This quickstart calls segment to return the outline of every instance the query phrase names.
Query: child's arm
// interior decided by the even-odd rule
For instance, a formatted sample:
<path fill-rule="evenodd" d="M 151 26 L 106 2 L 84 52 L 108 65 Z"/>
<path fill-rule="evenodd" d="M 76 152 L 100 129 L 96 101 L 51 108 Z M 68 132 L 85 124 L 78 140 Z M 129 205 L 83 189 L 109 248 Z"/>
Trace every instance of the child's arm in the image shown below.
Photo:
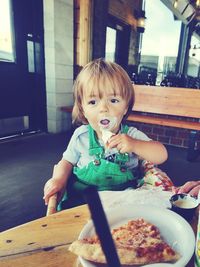
<path fill-rule="evenodd" d="M 159 142 L 155 141 L 146 141 L 135 139 L 128 135 L 124 134 L 120 134 L 113 136 L 109 141 L 109 148 L 113 148 L 116 147 L 119 151 L 121 153 L 134 153 L 139 157 L 151 162 L 155 164 L 160 164 L 167 160 L 168 155 L 167 151 L 163 144 Z"/>
<path fill-rule="evenodd" d="M 46 205 L 47 205 L 50 197 L 51 196 L 56 193 L 58 193 L 58 195 L 57 199 L 59 200 L 61 197 L 64 189 L 65 189 L 68 179 L 70 176 L 72 172 L 73 165 L 69 162 L 64 159 L 62 159 L 62 160 L 58 162 L 58 164 L 54 166 L 54 168 L 52 178 L 47 181 L 44 187 L 44 195 L 43 199 L 44 199 Z"/>

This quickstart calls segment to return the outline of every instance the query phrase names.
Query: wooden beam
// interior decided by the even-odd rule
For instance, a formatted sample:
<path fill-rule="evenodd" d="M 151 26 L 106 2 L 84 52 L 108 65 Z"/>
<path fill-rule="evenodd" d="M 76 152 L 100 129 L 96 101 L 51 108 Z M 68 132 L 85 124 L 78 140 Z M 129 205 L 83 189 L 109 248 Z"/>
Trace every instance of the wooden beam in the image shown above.
<path fill-rule="evenodd" d="M 166 118 L 149 116 L 134 114 L 135 113 L 128 115 L 127 121 L 143 123 L 158 125 L 170 127 L 174 127 L 178 128 L 195 130 L 200 131 L 200 124 L 199 122 L 187 121 L 183 120 L 171 119 Z"/>
<path fill-rule="evenodd" d="M 91 28 L 92 8 L 92 0 L 80 0 L 80 16 L 79 31 L 80 37 L 78 40 L 79 43 L 78 48 L 79 51 L 77 51 L 79 58 L 76 60 L 79 62 L 77 62 L 79 66 L 83 66 L 88 63 L 91 59 Z"/>

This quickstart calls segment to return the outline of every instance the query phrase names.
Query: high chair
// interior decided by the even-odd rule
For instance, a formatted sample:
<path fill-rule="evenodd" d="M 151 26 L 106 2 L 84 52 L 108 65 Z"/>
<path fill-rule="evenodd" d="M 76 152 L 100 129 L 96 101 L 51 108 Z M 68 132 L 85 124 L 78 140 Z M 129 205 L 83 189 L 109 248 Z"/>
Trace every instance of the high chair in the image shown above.
<path fill-rule="evenodd" d="M 57 212 L 57 194 L 52 195 L 49 199 L 48 205 L 47 207 L 46 216 L 48 216 Z"/>
<path fill-rule="evenodd" d="M 140 167 L 142 175 L 143 178 L 139 180 L 139 187 L 143 186 L 148 188 L 149 187 L 156 186 L 154 187 L 159 187 L 164 191 L 171 191 L 173 186 L 174 186 L 171 180 L 165 172 L 158 168 L 153 164 L 145 160 L 141 161 L 140 162 Z M 46 216 L 48 216 L 52 214 L 57 212 L 57 204 L 58 206 L 57 199 L 57 194 L 55 194 L 50 197 L 49 202 L 47 208 Z M 57 166 L 54 166 L 54 171 L 56 167 Z"/>

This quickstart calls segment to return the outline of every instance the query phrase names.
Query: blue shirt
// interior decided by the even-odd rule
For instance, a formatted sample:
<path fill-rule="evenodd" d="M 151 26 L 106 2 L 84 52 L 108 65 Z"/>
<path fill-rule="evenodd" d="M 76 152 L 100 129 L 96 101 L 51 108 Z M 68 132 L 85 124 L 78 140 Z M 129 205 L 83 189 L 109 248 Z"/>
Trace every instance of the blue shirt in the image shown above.
<path fill-rule="evenodd" d="M 94 156 L 89 155 L 89 140 L 88 125 L 82 125 L 74 131 L 70 141 L 66 150 L 63 154 L 63 159 L 64 159 L 71 163 L 75 166 L 81 168 L 88 165 L 89 163 L 90 162 L 94 160 Z M 147 135 L 133 127 L 129 127 L 128 133 L 127 134 L 132 137 L 139 140 L 149 141 L 151 140 Z M 130 153 L 129 156 L 130 160 L 127 163 L 127 167 L 130 169 L 136 168 L 138 165 L 138 156 L 133 153 Z M 115 149 L 110 149 L 112 150 L 108 150 L 104 153 L 106 158 L 113 157 L 111 156 L 117 152 L 117 150 Z M 100 145 L 104 146 L 103 145 L 103 143 L 100 139 L 99 141 Z"/>

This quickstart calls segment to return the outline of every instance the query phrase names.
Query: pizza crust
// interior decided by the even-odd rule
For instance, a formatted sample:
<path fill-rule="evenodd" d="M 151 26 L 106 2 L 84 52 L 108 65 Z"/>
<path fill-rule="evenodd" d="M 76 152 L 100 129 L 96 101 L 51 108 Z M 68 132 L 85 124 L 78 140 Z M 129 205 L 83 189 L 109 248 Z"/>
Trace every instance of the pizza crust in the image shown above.
<path fill-rule="evenodd" d="M 160 254 L 159 260 L 152 256 L 151 250 L 145 257 L 139 257 L 134 249 L 126 248 L 122 248 L 117 247 L 117 251 L 120 261 L 121 264 L 126 265 L 137 265 L 154 263 L 167 262 L 173 262 L 179 259 L 181 257 L 180 256 L 177 252 L 173 255 L 169 255 L 167 252 L 168 248 L 162 252 L 162 258 L 161 256 L 161 251 Z M 77 240 L 70 245 L 69 250 L 79 256 L 87 260 L 99 263 L 106 263 L 106 260 L 103 252 L 101 248 L 100 244 L 89 244 L 81 240 Z"/>
<path fill-rule="evenodd" d="M 113 238 L 121 264 L 128 265 L 137 265 L 154 263 L 167 262 L 172 262 L 177 261 L 181 256 L 171 248 L 161 237 L 158 228 L 142 219 L 129 221 L 127 224 L 112 230 L 112 234 Z M 99 263 L 107 263 L 99 241 L 98 237 L 96 236 L 89 237 L 82 240 L 78 240 L 74 242 L 70 245 L 69 250 L 79 256 L 87 260 Z"/>
<path fill-rule="evenodd" d="M 69 248 L 69 250 L 79 256 L 80 256 L 85 259 L 88 260 L 100 263 L 106 263 L 106 260 L 103 252 L 100 245 L 98 244 L 89 244 L 81 240 L 77 240 L 71 244 Z"/>

